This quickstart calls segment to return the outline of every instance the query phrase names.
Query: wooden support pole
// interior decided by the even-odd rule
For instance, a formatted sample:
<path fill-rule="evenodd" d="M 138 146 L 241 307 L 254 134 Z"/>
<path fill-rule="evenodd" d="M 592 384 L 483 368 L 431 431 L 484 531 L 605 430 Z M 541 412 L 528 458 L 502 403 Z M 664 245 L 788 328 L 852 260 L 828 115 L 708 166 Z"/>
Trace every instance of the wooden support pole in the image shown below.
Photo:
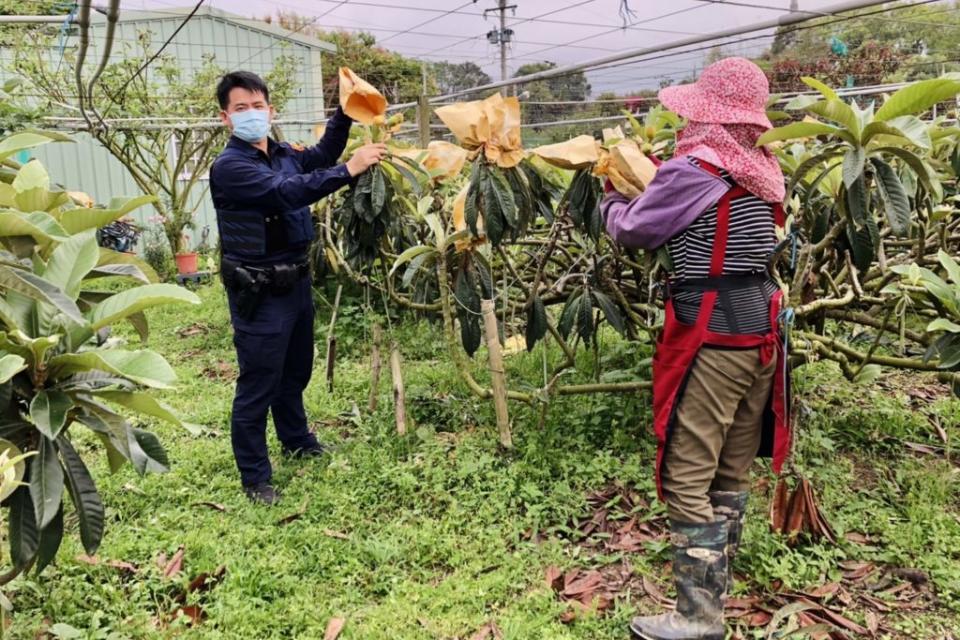
<path fill-rule="evenodd" d="M 430 126 L 431 112 L 431 108 L 426 94 L 421 94 L 418 99 L 417 116 L 418 124 L 419 142 L 420 147 L 425 149 L 429 144 L 431 137 Z"/>
<path fill-rule="evenodd" d="M 371 383 L 368 402 L 368 409 L 371 413 L 375 411 L 377 407 L 380 376 L 382 365 L 381 351 L 382 333 L 381 327 L 378 323 L 373 325 L 373 344 L 371 358 Z"/>
<path fill-rule="evenodd" d="M 402 375 L 402 364 L 399 349 L 396 342 L 392 342 L 391 347 L 390 360 L 393 389 L 395 416 L 398 435 L 405 435 L 406 429 L 405 390 Z"/>
<path fill-rule="evenodd" d="M 499 432 L 501 445 L 507 449 L 512 448 L 512 441 L 507 404 L 507 394 L 504 365 L 500 342 L 494 302 L 486 299 L 481 301 L 481 310 L 484 324 L 485 338 L 488 350 L 492 392 L 496 413 L 497 424 Z"/>
<path fill-rule="evenodd" d="M 326 377 L 328 392 L 332 393 L 334 388 L 334 374 L 336 355 L 336 338 L 334 334 L 334 330 L 340 302 L 342 290 L 342 285 L 338 285 L 334 303 L 333 310 L 328 329 L 326 344 Z"/>

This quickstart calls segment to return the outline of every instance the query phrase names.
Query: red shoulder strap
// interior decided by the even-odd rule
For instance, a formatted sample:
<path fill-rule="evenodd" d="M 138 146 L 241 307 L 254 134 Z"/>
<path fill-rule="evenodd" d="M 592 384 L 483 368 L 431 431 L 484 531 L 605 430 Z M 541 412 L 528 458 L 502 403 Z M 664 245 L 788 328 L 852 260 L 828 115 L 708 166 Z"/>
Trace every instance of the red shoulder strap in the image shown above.
<path fill-rule="evenodd" d="M 734 197 L 741 195 L 744 190 L 740 187 L 731 187 L 720 199 L 717 204 L 717 229 L 711 258 L 710 277 L 718 277 L 722 275 L 724 266 L 726 249 L 729 233 L 729 223 L 731 202 Z M 699 165 L 714 176 L 720 177 L 719 168 L 700 159 Z"/>

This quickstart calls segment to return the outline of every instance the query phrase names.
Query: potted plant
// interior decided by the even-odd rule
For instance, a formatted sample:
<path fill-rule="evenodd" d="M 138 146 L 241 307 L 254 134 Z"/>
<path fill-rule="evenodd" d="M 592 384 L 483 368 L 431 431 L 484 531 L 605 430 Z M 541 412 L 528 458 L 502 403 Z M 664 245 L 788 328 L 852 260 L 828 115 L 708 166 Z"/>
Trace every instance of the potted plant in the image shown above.
<path fill-rule="evenodd" d="M 189 251 L 190 238 L 187 233 L 182 233 L 178 245 L 178 250 L 174 257 L 176 262 L 178 273 L 182 275 L 192 274 L 198 272 L 198 253 L 195 251 Z"/>

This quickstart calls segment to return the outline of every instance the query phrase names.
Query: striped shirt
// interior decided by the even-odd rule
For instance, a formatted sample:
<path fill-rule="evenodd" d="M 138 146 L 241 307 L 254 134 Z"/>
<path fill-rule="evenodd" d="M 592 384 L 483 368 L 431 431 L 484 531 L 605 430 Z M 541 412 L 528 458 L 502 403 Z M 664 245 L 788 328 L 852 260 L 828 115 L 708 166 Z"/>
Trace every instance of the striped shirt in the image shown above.
<path fill-rule="evenodd" d="M 747 194 L 731 200 L 727 244 L 723 271 L 723 275 L 765 274 L 767 260 L 777 243 L 772 205 L 751 194 Z M 672 238 L 667 245 L 674 269 L 672 279 L 678 283 L 686 279 L 705 278 L 709 276 L 712 251 L 717 229 L 717 203 L 697 218 L 686 230 Z M 764 334 L 770 331 L 769 302 L 778 287 L 771 278 L 764 283 L 755 287 L 732 290 L 728 292 L 735 317 L 733 323 L 723 310 L 719 295 L 709 323 L 709 331 L 726 334 Z M 695 291 L 673 293 L 674 307 L 678 320 L 686 325 L 695 323 L 703 293 Z M 728 172 L 720 168 L 720 175 L 732 188 L 736 183 Z M 691 157 L 689 161 L 699 167 L 699 161 Z"/>

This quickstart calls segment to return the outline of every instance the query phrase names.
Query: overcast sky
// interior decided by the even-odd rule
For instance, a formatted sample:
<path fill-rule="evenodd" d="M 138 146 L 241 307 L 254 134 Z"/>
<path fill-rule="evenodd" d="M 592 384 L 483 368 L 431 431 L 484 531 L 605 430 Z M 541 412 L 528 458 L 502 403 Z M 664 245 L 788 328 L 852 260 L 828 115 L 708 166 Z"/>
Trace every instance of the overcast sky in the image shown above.
<path fill-rule="evenodd" d="M 547 61 L 565 65 L 610 55 L 616 52 L 665 44 L 700 34 L 707 34 L 776 18 L 789 12 L 790 0 L 735 0 L 751 6 L 734 6 L 713 0 L 626 0 L 632 12 L 626 29 L 620 13 L 621 0 L 506 0 L 517 8 L 507 10 L 507 27 L 515 32 L 508 53 L 508 75 L 524 63 Z M 207 0 L 208 5 L 248 17 L 268 15 L 282 8 L 316 18 L 316 26 L 326 29 L 364 30 L 374 34 L 383 47 L 429 61 L 476 62 L 495 80 L 500 76 L 499 47 L 487 42 L 486 32 L 499 27 L 498 11 L 483 12 L 497 6 L 498 0 Z M 702 66 L 704 52 L 686 53 L 589 72 L 594 95 L 607 90 L 622 91 L 657 86 L 662 79 L 683 79 Z M 770 43 L 772 31 L 766 31 L 764 39 L 728 44 L 723 48 L 727 54 L 754 54 Z M 160 9 L 193 5 L 192 0 L 124 0 L 122 7 Z M 799 0 L 800 10 L 815 11 L 837 4 L 837 0 Z"/>

